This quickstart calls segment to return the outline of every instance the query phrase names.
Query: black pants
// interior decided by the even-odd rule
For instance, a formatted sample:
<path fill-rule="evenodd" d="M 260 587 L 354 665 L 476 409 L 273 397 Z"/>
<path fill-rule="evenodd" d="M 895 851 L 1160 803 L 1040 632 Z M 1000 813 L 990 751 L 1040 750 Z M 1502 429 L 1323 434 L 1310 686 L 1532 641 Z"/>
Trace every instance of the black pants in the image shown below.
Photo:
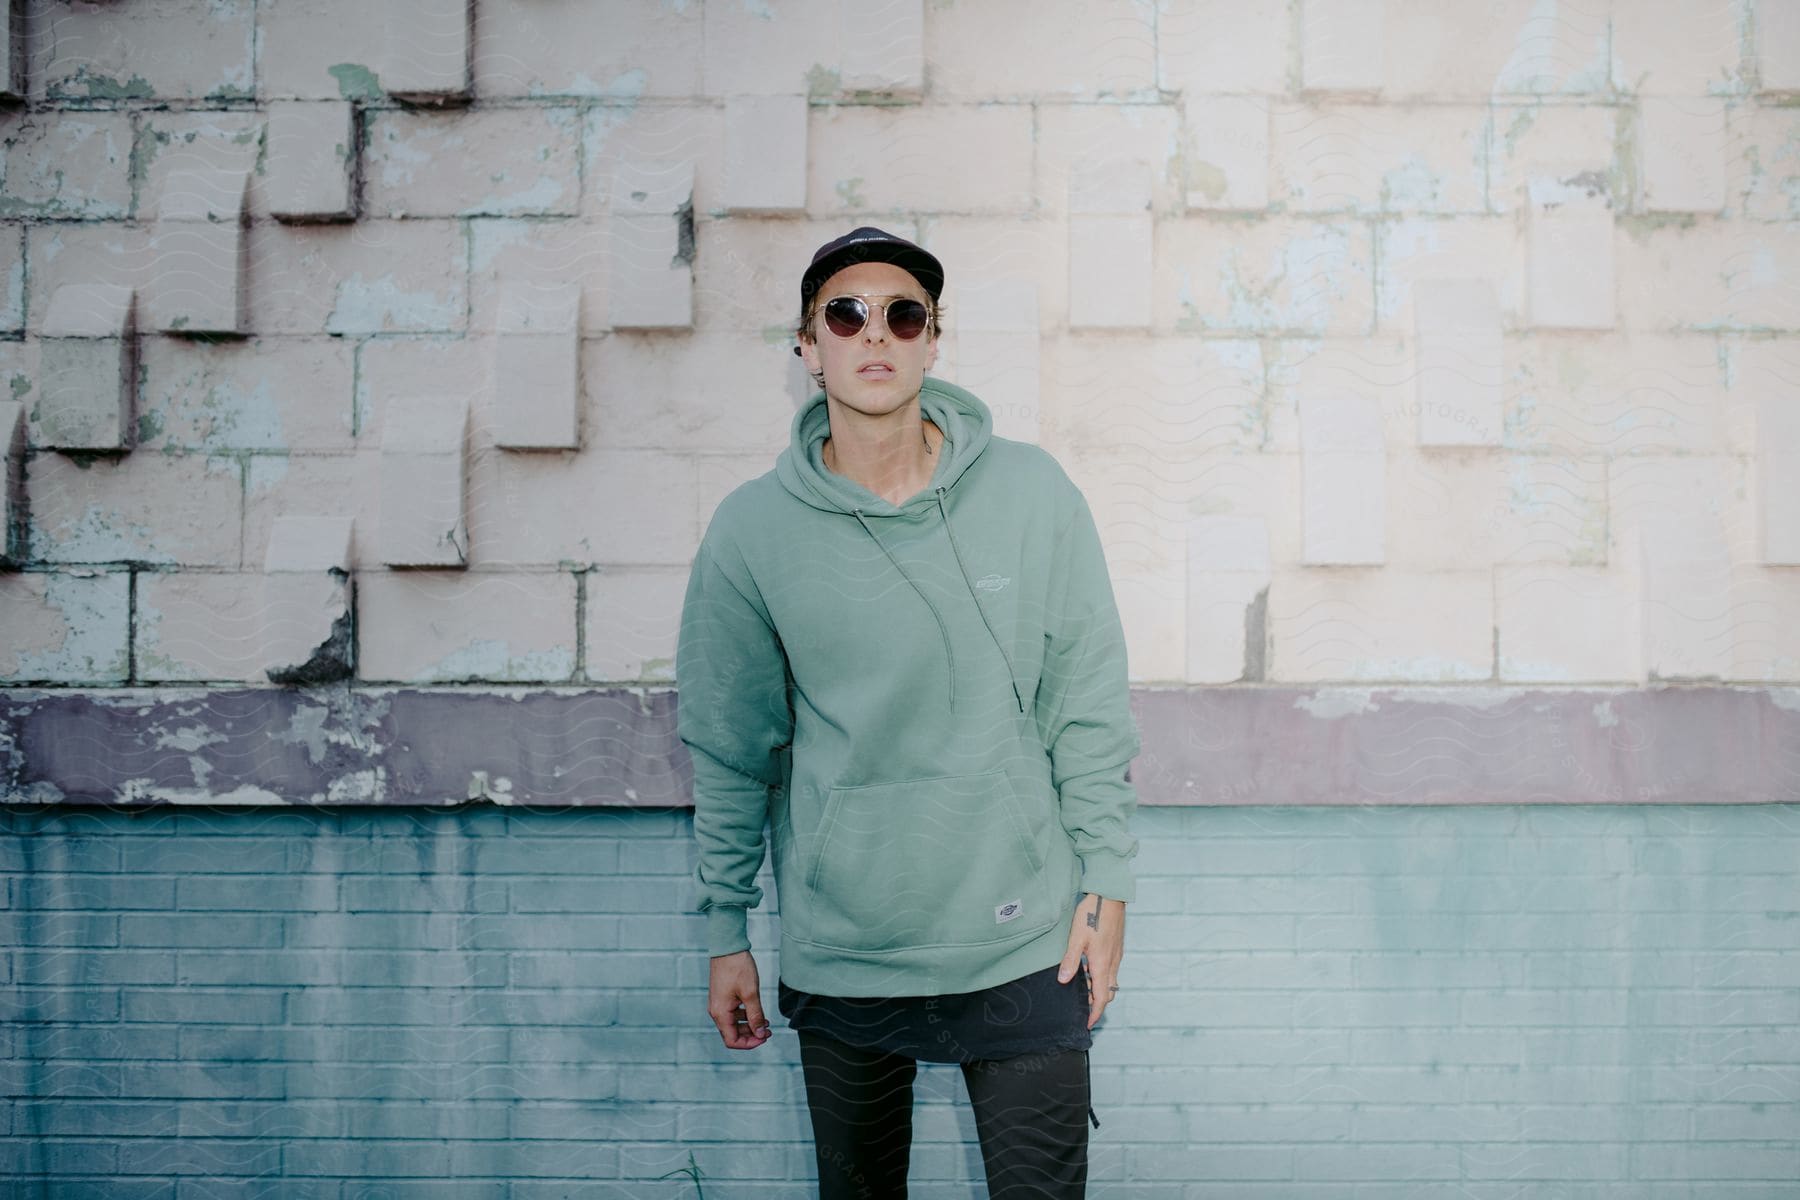
<path fill-rule="evenodd" d="M 1088 1121 L 1091 1110 L 1087 1050 L 1064 1050 L 963 1064 L 963 1074 L 971 1098 L 991 1200 L 1079 1200 L 1085 1196 L 1088 1162 Z M 803 1072 L 814 1132 L 821 1200 L 905 1200 L 912 1136 L 913 1085 L 918 1065 L 913 1058 L 857 1048 L 823 1035 L 799 1032 Z"/>

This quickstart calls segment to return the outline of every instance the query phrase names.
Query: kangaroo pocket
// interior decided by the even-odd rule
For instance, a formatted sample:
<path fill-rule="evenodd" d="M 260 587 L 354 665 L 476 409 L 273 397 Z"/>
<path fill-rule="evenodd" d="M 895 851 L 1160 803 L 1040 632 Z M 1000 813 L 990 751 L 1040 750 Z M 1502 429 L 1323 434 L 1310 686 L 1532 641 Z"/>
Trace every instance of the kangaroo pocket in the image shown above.
<path fill-rule="evenodd" d="M 1045 876 L 1042 834 L 1031 822 L 1048 818 L 1046 806 L 1024 804 L 1004 769 L 980 774 L 919 779 L 833 789 L 828 796 L 823 828 L 806 880 L 814 944 L 862 952 L 1006 942 L 1049 929 L 1064 913 L 1056 890 Z"/>

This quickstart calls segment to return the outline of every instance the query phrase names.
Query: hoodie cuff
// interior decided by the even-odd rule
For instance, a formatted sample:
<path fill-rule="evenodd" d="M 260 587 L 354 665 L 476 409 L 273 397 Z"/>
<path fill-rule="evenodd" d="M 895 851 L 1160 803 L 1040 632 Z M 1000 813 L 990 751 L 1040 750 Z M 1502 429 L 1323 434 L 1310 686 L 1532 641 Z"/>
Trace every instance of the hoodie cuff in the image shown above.
<path fill-rule="evenodd" d="M 1127 858 L 1109 853 L 1097 853 L 1081 857 L 1082 868 L 1081 891 L 1128 903 L 1135 900 L 1135 876 Z"/>
<path fill-rule="evenodd" d="M 750 941 L 747 934 L 747 908 L 742 905 L 713 905 L 707 911 L 707 937 L 709 956 L 717 957 L 750 949 Z"/>

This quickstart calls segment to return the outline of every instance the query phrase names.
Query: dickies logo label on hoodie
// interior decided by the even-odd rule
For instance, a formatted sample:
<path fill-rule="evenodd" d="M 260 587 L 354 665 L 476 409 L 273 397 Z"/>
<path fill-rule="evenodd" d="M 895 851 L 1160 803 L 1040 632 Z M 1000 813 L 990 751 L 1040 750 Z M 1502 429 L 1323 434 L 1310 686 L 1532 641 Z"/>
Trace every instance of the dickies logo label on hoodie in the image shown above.
<path fill-rule="evenodd" d="M 995 924 L 1001 924 L 1021 916 L 1023 910 L 1022 901 L 1018 898 L 996 907 L 995 912 Z"/>

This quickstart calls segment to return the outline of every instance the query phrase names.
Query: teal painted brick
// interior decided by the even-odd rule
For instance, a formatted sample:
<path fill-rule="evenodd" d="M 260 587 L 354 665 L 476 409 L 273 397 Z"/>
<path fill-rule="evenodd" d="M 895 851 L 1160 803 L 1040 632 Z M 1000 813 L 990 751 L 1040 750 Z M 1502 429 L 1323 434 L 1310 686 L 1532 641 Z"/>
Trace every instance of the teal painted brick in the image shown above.
<path fill-rule="evenodd" d="M 129 1175 L 272 1175 L 282 1168 L 283 1146 L 266 1138 L 223 1139 L 199 1137 L 148 1141 L 137 1139 L 122 1140 L 117 1147 L 117 1171 Z"/>
<path fill-rule="evenodd" d="M 638 912 L 665 914 L 682 911 L 691 900 L 687 880 L 620 877 L 609 879 L 559 879 L 543 881 L 515 881 L 510 886 L 513 912 L 525 913 L 597 912 L 631 913 Z"/>
<path fill-rule="evenodd" d="M 294 868 L 293 839 L 259 836 L 185 837 L 115 841 L 116 869 L 128 874 L 252 874 L 281 876 Z"/>
<path fill-rule="evenodd" d="M 1800 1146 L 1723 1145 L 1707 1143 L 1693 1143 L 1679 1146 L 1636 1145 L 1630 1148 L 1630 1166 L 1634 1177 L 1647 1179 L 1742 1180 L 1782 1181 L 1794 1186 L 1800 1179 Z"/>
<path fill-rule="evenodd" d="M 1153 1148 L 1128 1148 L 1124 1158 L 1125 1177 L 1131 1181 L 1192 1180 L 1281 1180 L 1293 1178 L 1300 1151 L 1258 1144 L 1238 1145 L 1223 1143 L 1211 1143 L 1203 1147 L 1175 1149 Z"/>
<path fill-rule="evenodd" d="M 1542 1181 L 1603 1180 L 1624 1178 L 1626 1171 L 1626 1147 L 1610 1144 L 1522 1142 L 1514 1142 L 1459 1146 L 1462 1177 L 1473 1180 Z"/>
<path fill-rule="evenodd" d="M 163 906 L 189 911 L 215 909 L 246 911 L 336 910 L 339 906 L 338 893 L 341 881 L 327 874 L 246 878 L 227 876 L 187 876 L 177 881 L 176 904 Z"/>
<path fill-rule="evenodd" d="M 102 986 L 108 984 L 151 984 L 176 982 L 174 956 L 164 952 L 97 949 L 87 953 L 72 953 L 67 947 L 52 950 L 17 952 L 11 956 L 17 981 L 32 986 Z"/>
<path fill-rule="evenodd" d="M 401 877 L 346 875 L 341 882 L 341 906 L 346 912 L 358 914 L 399 912 L 500 913 L 508 910 L 509 885 L 502 881 L 461 874 Z M 329 876 L 307 876 L 321 882 L 330 880 Z M 318 904 L 309 907 L 330 908 L 331 904 Z"/>
<path fill-rule="evenodd" d="M 124 1063 L 117 1068 L 116 1095 L 152 1098 L 276 1099 L 285 1097 L 284 1067 L 250 1063 Z"/>
<path fill-rule="evenodd" d="M 107 913 L 26 911 L 22 912 L 0 912 L 0 944 L 12 947 L 63 947 L 105 948 L 119 945 L 118 931 L 124 918 Z"/>
<path fill-rule="evenodd" d="M 120 994 L 121 1020 L 133 1022 L 199 1022 L 277 1025 L 282 1021 L 282 995 L 277 991 L 262 989 L 203 991 L 184 987 L 167 989 L 123 989 Z"/>
<path fill-rule="evenodd" d="M 278 1101 L 205 1100 L 195 1099 L 180 1103 L 180 1133 L 184 1136 L 220 1137 L 252 1135 L 270 1138 L 314 1138 L 340 1136 L 350 1131 L 347 1117 L 356 1106 L 339 1102 L 317 1103 Z"/>
<path fill-rule="evenodd" d="M 17 880 L 11 903 L 13 907 L 32 910 L 167 910 L 175 907 L 176 880 L 164 877 L 85 875 L 46 873 L 26 875 Z"/>
<path fill-rule="evenodd" d="M 15 1022 L 88 1022 L 113 1021 L 118 1019 L 120 1000 L 117 990 L 108 988 L 40 988 L 22 986 L 0 991 L 0 1021 Z"/>
<path fill-rule="evenodd" d="M 282 944 L 283 926 L 281 917 L 236 915 L 220 912 L 170 914 L 128 914 L 118 918 L 118 943 L 124 946 L 177 948 L 202 947 L 274 948 Z"/>
<path fill-rule="evenodd" d="M 121 842 L 111 837 L 73 837 L 53 831 L 44 831 L 10 839 L 10 848 L 3 857 L 6 865 L 0 869 L 21 874 L 114 873 L 120 869 Z"/>

